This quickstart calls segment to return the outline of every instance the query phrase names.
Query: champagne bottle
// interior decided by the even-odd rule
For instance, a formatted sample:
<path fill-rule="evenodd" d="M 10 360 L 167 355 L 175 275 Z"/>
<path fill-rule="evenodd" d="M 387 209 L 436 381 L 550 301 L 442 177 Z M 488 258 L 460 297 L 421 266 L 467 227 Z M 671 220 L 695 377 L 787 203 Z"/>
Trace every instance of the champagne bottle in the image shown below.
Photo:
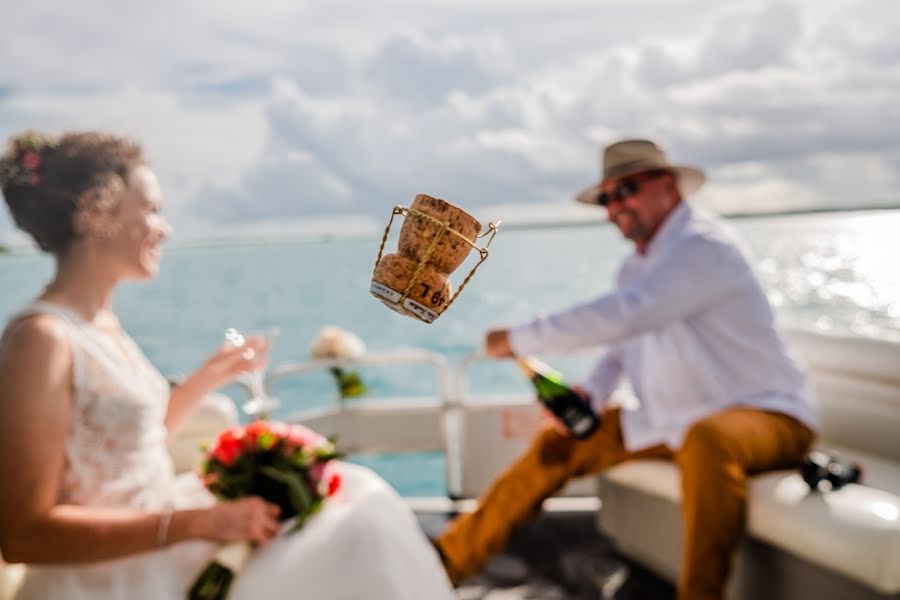
<path fill-rule="evenodd" d="M 538 400 L 543 404 L 568 427 L 574 437 L 584 439 L 590 436 L 600 425 L 600 418 L 588 403 L 571 388 L 564 384 L 561 374 L 552 368 L 532 357 L 516 357 L 514 359 L 522 371 L 532 382 L 537 392 Z"/>
<path fill-rule="evenodd" d="M 188 593 L 188 600 L 225 600 L 235 577 L 243 568 L 251 553 L 251 545 L 247 542 L 233 542 L 223 546 L 216 554 L 193 583 Z"/>
<path fill-rule="evenodd" d="M 213 561 L 209 563 L 193 584 L 188 594 L 188 600 L 224 600 L 227 596 L 234 578 L 234 574 L 232 570 L 218 562 Z"/>

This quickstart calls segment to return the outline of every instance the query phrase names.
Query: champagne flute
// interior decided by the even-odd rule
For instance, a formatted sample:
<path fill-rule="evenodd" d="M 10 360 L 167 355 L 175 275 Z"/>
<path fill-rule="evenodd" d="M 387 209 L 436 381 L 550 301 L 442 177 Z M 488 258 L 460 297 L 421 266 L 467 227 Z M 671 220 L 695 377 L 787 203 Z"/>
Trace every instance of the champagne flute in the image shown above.
<path fill-rule="evenodd" d="M 241 408 L 245 414 L 254 419 L 266 419 L 279 404 L 277 399 L 269 395 L 265 385 L 264 368 L 261 368 L 240 376 L 238 380 L 249 392 L 250 398 L 242 404 Z M 265 339 L 267 349 L 271 348 L 276 337 L 281 333 L 276 326 L 259 331 L 249 332 L 246 336 L 234 328 L 227 329 L 224 337 L 236 347 L 245 347 L 247 338 L 260 336 Z M 247 360 L 253 360 L 257 352 L 251 347 L 246 347 L 242 355 Z"/>

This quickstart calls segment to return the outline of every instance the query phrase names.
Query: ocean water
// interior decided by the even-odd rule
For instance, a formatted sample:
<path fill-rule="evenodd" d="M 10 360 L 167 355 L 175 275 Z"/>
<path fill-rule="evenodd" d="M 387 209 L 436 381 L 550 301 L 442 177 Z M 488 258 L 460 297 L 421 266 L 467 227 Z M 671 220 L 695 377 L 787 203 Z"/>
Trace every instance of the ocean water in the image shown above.
<path fill-rule="evenodd" d="M 122 323 L 163 374 L 190 373 L 223 339 L 223 331 L 230 326 L 247 331 L 278 327 L 281 332 L 272 350 L 272 364 L 307 359 L 309 343 L 324 325 L 336 325 L 357 333 L 372 352 L 415 347 L 441 353 L 453 364 L 479 348 L 486 328 L 522 321 L 541 311 L 552 311 L 610 289 L 619 262 L 631 250 L 611 226 L 586 226 L 500 231 L 492 244 L 489 257 L 451 308 L 431 326 L 397 314 L 370 296 L 368 289 L 380 237 L 204 246 L 169 244 L 159 277 L 151 282 L 123 284 L 114 302 Z M 871 212 L 834 213 L 738 219 L 731 222 L 747 244 L 780 321 L 786 326 L 900 340 L 900 274 L 895 257 L 900 255 L 900 210 Z M 404 495 L 444 493 L 443 457 L 437 453 L 407 457 L 353 456 L 353 460 L 374 467 Z M 0 255 L 0 315 L 6 318 L 34 297 L 53 272 L 52 260 L 37 254 Z M 369 388 L 369 397 L 434 395 L 438 389 L 436 379 L 427 367 L 366 367 L 361 374 Z M 277 382 L 273 391 L 282 403 L 277 415 L 338 401 L 331 375 L 322 372 Z M 509 364 L 484 361 L 470 369 L 470 389 L 478 393 L 527 391 L 527 385 Z M 552 361 L 573 381 L 587 373 L 591 360 L 590 354 Z M 475 262 L 474 255 L 451 277 L 457 286 Z M 241 400 L 239 388 L 232 386 L 223 391 Z M 393 237 L 388 242 L 388 251 L 397 246 Z"/>

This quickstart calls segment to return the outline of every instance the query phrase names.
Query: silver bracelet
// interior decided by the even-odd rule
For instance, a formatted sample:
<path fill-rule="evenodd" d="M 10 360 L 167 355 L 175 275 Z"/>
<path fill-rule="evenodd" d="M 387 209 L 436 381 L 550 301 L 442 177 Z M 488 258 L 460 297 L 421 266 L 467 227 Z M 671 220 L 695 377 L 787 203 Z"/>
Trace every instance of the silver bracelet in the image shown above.
<path fill-rule="evenodd" d="M 159 547 L 165 546 L 167 539 L 169 526 L 172 518 L 173 510 L 171 506 L 166 506 L 160 514 L 158 525 L 156 540 L 156 545 Z"/>

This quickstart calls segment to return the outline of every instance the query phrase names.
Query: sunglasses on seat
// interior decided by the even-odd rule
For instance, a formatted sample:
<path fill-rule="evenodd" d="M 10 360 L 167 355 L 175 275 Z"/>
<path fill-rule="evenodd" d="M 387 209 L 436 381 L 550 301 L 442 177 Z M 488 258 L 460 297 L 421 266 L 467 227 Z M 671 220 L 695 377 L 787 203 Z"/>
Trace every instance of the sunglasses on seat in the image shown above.
<path fill-rule="evenodd" d="M 610 203 L 621 202 L 638 193 L 641 183 L 653 179 L 669 174 L 669 172 L 664 170 L 655 170 L 637 174 L 633 176 L 625 178 L 619 181 L 612 191 L 598 193 L 597 202 L 600 206 L 607 207 Z"/>

